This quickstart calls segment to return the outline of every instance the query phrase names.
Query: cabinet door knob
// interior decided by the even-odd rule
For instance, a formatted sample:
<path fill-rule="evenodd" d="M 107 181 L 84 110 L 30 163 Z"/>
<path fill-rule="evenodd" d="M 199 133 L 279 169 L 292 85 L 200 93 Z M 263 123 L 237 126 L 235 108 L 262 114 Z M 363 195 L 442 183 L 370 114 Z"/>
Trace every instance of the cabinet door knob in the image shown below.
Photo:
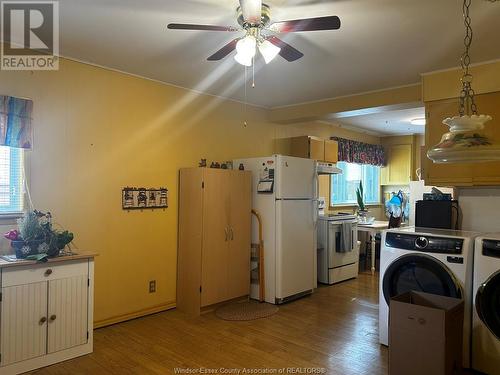
<path fill-rule="evenodd" d="M 228 241 L 228 227 L 226 227 L 225 230 L 225 241 Z"/>
<path fill-rule="evenodd" d="M 234 234 L 232 226 L 230 229 L 230 237 L 231 241 L 234 240 Z"/>
<path fill-rule="evenodd" d="M 52 269 L 47 269 L 44 274 L 46 277 L 51 275 L 53 273 Z"/>
<path fill-rule="evenodd" d="M 53 321 L 55 321 L 57 317 L 54 313 L 53 315 L 50 316 L 50 320 Z"/>
<path fill-rule="evenodd" d="M 40 325 L 43 325 L 47 320 L 47 318 L 46 317 L 42 317 L 39 322 Z"/>

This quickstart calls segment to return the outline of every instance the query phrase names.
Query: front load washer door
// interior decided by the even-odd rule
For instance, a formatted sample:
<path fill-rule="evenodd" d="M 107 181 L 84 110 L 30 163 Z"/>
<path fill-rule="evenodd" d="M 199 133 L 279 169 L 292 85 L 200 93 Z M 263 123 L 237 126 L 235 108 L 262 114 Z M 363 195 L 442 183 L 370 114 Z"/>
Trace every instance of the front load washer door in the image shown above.
<path fill-rule="evenodd" d="M 500 271 L 491 276 L 488 280 L 481 285 L 476 295 L 475 306 L 476 304 L 476 310 L 480 319 L 496 337 L 500 340 Z"/>
<path fill-rule="evenodd" d="M 400 257 L 389 266 L 386 271 L 383 278 L 383 290 L 384 298 L 389 306 L 390 298 L 409 291 L 418 291 L 445 296 L 457 298 L 462 298 L 461 287 L 450 270 L 443 263 L 436 259 L 424 254 L 411 254 Z"/>

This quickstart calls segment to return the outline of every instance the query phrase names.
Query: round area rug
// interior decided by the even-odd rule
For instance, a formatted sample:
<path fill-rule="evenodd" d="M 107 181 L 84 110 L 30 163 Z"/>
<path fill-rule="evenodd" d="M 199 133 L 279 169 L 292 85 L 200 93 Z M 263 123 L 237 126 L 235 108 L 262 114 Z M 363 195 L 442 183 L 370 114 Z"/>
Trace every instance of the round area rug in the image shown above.
<path fill-rule="evenodd" d="M 277 306 L 267 303 L 260 303 L 256 301 L 243 301 L 245 302 L 240 302 L 222 306 L 216 309 L 215 313 L 218 318 L 229 321 L 249 321 L 268 317 L 275 314 L 280 310 Z"/>

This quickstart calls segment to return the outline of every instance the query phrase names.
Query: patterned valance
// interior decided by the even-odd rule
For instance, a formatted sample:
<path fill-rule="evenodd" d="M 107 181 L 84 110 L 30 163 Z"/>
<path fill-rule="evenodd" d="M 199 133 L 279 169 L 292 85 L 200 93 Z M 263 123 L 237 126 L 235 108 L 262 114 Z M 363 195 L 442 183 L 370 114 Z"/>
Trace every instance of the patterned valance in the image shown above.
<path fill-rule="evenodd" d="M 385 166 L 385 154 L 383 146 L 370 144 L 336 137 L 332 137 L 331 139 L 337 141 L 339 145 L 339 161 L 343 161 L 351 163 L 364 164 L 368 164 L 378 166 Z"/>
<path fill-rule="evenodd" d="M 26 99 L 22 99 L 9 96 L 4 96 L 0 95 L 0 145 L 8 146 L 12 147 L 30 149 L 32 148 L 32 117 L 33 101 Z"/>

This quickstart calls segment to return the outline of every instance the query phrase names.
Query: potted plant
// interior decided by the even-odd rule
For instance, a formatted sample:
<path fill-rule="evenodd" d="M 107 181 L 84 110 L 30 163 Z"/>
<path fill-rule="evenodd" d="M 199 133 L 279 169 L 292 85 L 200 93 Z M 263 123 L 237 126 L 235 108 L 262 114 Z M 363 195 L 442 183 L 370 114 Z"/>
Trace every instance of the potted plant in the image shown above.
<path fill-rule="evenodd" d="M 364 191 L 362 181 L 360 181 L 359 186 L 356 190 L 356 194 L 358 206 L 358 213 L 359 221 L 362 223 L 367 223 L 368 221 L 368 211 L 365 204 L 364 199 Z"/>
<path fill-rule="evenodd" d="M 25 258 L 32 255 L 45 254 L 51 257 L 58 256 L 61 250 L 73 240 L 73 233 L 66 231 L 58 231 L 52 228 L 52 217 L 50 213 L 45 213 L 35 210 L 26 212 L 22 218 L 18 219 L 18 230 L 12 230 L 5 234 L 5 237 L 11 241 L 11 245 L 15 251 L 16 258 Z"/>

